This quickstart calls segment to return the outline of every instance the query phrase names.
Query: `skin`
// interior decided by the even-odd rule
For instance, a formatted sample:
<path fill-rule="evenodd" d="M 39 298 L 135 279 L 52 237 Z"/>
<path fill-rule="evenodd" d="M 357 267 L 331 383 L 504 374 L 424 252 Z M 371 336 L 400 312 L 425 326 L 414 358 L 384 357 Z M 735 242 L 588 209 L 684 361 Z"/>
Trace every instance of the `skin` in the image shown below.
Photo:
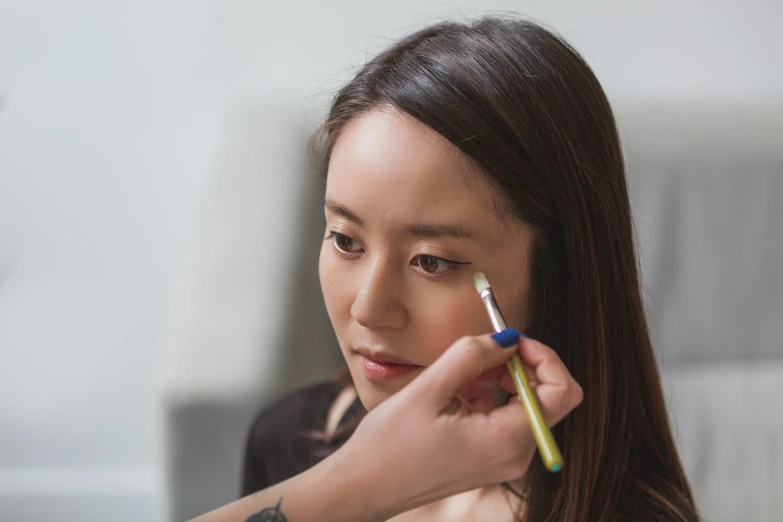
<path fill-rule="evenodd" d="M 294 477 L 214 510 L 196 519 L 200 522 L 224 522 L 255 521 L 270 513 L 292 522 L 327 520 L 334 522 L 374 522 L 480 520 L 515 521 L 508 504 L 501 504 L 491 490 L 495 485 L 524 475 L 535 453 L 536 444 L 524 409 L 517 400 L 485 413 L 478 411 L 459 399 L 463 387 L 500 367 L 516 352 L 540 383 L 536 389 L 549 426 L 557 423 L 582 401 L 582 391 L 554 351 L 535 340 L 522 338 L 513 348 L 502 350 L 489 334 L 460 339 L 414 381 L 366 415 L 349 440 L 329 457 Z"/>
<path fill-rule="evenodd" d="M 417 120 L 394 109 L 382 109 L 361 116 L 348 125 L 334 147 L 329 166 L 326 193 L 326 231 L 319 262 L 319 271 L 326 307 L 362 403 L 369 411 L 410 382 L 420 370 L 389 381 L 368 380 L 362 368 L 361 356 L 353 351 L 362 345 L 385 350 L 416 365 L 429 366 L 460 337 L 491 332 L 492 326 L 471 279 L 475 271 L 484 271 L 509 325 L 523 330 L 528 282 L 527 258 L 532 236 L 525 225 L 498 214 L 496 202 L 502 196 L 477 172 L 470 167 L 456 147 Z M 469 238 L 417 236 L 404 229 L 413 224 L 450 225 L 468 232 Z M 360 225 L 344 215 L 338 206 L 362 221 Z M 470 263 L 456 266 L 442 260 Z"/>
<path fill-rule="evenodd" d="M 461 337 L 492 332 L 492 325 L 471 280 L 475 271 L 485 272 L 509 326 L 523 330 L 528 282 L 528 255 L 533 238 L 527 226 L 500 213 L 502 197 L 454 145 L 412 117 L 389 107 L 364 114 L 349 123 L 336 143 L 329 163 L 325 202 L 326 229 L 319 262 L 320 279 L 328 313 L 360 399 L 368 412 L 402 389 Z M 498 516 L 498 506 L 510 513 L 495 487 L 468 492 L 417 510 L 416 515 L 432 519 L 479 511 L 478 504 L 492 505 L 492 516 Z M 353 351 L 361 346 L 386 351 L 422 368 L 392 380 L 372 380 L 364 372 L 361 355 Z M 484 391 L 467 386 L 463 397 L 482 409 L 492 408 Z M 421 232 L 429 225 L 446 225 L 463 231 L 466 237 Z"/>
<path fill-rule="evenodd" d="M 513 521 L 516 508 L 498 484 L 524 475 L 537 449 L 525 411 L 516 398 L 499 407 L 486 401 L 489 393 L 483 383 L 495 380 L 508 391 L 514 390 L 504 365 L 514 352 L 520 355 L 551 427 L 582 402 L 582 391 L 553 350 L 537 341 L 523 338 L 513 349 L 503 350 L 487 333 L 491 327 L 472 283 L 473 270 L 485 271 L 511 326 L 523 327 L 528 284 L 526 274 L 531 235 L 522 224 L 510 222 L 494 210 L 500 197 L 453 146 L 413 119 L 392 110 L 377 111 L 356 119 L 340 138 L 331 161 L 327 191 L 327 237 L 334 230 L 350 238 L 325 239 L 320 261 L 321 281 L 329 313 L 362 402 L 370 411 L 341 449 L 303 473 L 198 517 L 198 522 L 250 522 L 271 514 L 290 522 L 328 518 L 336 522 L 361 520 L 385 522 L 476 520 Z M 393 380 L 378 382 L 366 378 L 354 347 L 364 344 L 390 352 L 426 368 Z M 471 238 L 421 237 L 400 232 L 413 222 L 463 227 Z M 469 264 L 456 266 L 420 256 L 436 256 Z M 346 207 L 362 224 L 346 217 Z"/>

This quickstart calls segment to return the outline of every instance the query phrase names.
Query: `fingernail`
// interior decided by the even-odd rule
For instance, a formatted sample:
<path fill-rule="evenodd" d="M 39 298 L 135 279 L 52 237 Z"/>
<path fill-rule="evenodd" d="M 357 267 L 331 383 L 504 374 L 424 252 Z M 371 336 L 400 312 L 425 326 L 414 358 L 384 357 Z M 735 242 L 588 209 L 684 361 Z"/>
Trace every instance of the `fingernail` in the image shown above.
<path fill-rule="evenodd" d="M 493 334 L 491 338 L 496 342 L 503 348 L 509 348 L 516 345 L 518 343 L 521 333 L 511 327 L 498 333 Z"/>

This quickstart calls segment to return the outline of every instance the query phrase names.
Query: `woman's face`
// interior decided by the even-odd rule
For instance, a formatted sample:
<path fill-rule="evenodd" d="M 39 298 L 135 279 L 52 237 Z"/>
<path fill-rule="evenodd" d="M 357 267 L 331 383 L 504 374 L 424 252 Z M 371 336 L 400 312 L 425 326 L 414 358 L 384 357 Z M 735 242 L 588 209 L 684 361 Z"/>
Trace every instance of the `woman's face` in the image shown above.
<path fill-rule="evenodd" d="M 411 381 L 461 336 L 490 333 L 492 326 L 472 281 L 474 271 L 485 272 L 509 326 L 523 328 L 528 282 L 528 257 L 531 235 L 523 223 L 499 216 L 495 203 L 499 196 L 479 172 L 474 172 L 456 147 L 414 118 L 393 109 L 373 111 L 350 122 L 335 145 L 329 164 L 325 199 L 326 231 L 319 262 L 320 279 L 327 310 L 359 396 L 368 411 Z M 400 361 L 410 366 L 388 364 Z"/>

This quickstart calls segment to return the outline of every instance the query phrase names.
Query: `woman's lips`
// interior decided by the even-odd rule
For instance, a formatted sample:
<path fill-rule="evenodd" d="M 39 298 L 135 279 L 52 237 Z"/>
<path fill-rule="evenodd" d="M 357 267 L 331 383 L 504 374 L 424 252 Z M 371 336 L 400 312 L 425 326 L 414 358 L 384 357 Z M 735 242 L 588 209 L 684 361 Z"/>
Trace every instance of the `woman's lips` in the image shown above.
<path fill-rule="evenodd" d="M 386 380 L 395 378 L 404 375 L 422 367 L 423 366 L 412 364 L 388 352 L 380 351 L 372 351 L 366 348 L 360 348 L 355 351 L 361 356 L 362 362 L 362 366 L 367 377 L 373 380 Z"/>
<path fill-rule="evenodd" d="M 362 367 L 367 377 L 372 380 L 388 380 L 396 378 L 424 367 L 417 365 L 382 362 L 376 361 L 360 353 L 362 361 Z"/>

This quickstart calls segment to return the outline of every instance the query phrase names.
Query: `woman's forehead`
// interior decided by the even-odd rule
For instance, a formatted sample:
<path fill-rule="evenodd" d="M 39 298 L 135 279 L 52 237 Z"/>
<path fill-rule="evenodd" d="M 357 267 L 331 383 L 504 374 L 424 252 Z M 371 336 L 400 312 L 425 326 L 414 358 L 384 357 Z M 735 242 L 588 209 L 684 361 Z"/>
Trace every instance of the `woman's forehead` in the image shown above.
<path fill-rule="evenodd" d="M 416 221 L 471 221 L 487 227 L 493 220 L 499 220 L 494 203 L 494 191 L 482 177 L 470 169 L 461 152 L 449 142 L 415 119 L 397 111 L 386 110 L 371 112 L 358 118 L 344 129 L 332 152 L 327 179 L 327 197 L 361 214 L 368 214 L 379 220 Z"/>

